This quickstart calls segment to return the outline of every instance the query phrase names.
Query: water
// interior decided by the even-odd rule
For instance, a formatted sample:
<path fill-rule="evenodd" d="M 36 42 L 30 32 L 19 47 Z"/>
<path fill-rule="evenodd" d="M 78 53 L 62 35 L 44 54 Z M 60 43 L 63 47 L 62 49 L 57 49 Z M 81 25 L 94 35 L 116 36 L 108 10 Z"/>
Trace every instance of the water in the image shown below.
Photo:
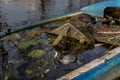
<path fill-rule="evenodd" d="M 80 9 L 80 8 L 93 3 L 100 1 L 103 1 L 101 0 L 73 0 L 75 1 L 71 0 L 0 0 L 0 14 L 2 18 L 2 22 L 7 22 L 5 23 L 9 26 L 7 27 L 14 27 L 29 23 L 30 22 L 34 22 L 34 21 L 43 19 L 55 16 L 57 16 L 71 12 L 75 11 Z"/>
<path fill-rule="evenodd" d="M 36 45 L 32 45 L 31 47 L 26 49 L 21 52 L 20 53 L 19 49 L 15 46 L 6 44 L 8 42 L 4 42 L 4 46 L 9 55 L 8 59 L 10 63 L 9 64 L 9 74 L 10 78 L 13 79 L 15 78 L 23 80 L 24 79 L 28 80 L 29 79 L 34 80 L 32 79 L 38 80 L 42 80 L 40 79 L 44 71 L 50 69 L 50 71 L 44 76 L 45 78 L 45 80 L 54 80 L 59 77 L 69 72 L 74 69 L 83 65 L 89 62 L 94 59 L 99 57 L 105 54 L 104 51 L 106 50 L 100 47 L 99 47 L 89 51 L 87 51 L 80 55 L 78 55 L 77 60 L 79 61 L 68 64 L 60 64 L 56 66 L 55 65 L 53 59 L 54 57 L 52 49 L 53 50 L 54 50 L 52 47 L 46 46 L 42 43 L 44 43 L 46 42 L 41 42 L 41 43 Z M 0 26 L 3 30 L 4 29 L 11 27 L 17 27 L 21 25 L 28 24 L 29 22 L 33 22 L 39 20 L 45 19 L 51 17 L 57 16 L 69 13 L 80 9 L 80 8 L 95 2 L 102 1 L 102 0 L 61 0 L 0 0 L 0 20 L 3 25 Z M 25 57 L 28 52 L 29 52 L 34 49 L 43 49 L 47 54 L 41 58 L 36 59 L 32 58 Z M 44 37 L 46 40 L 46 35 L 41 35 L 42 39 L 42 41 L 44 41 Z M 29 70 L 33 70 L 32 71 L 33 74 L 29 74 L 31 71 Z M 26 70 L 28 74 L 26 75 Z M 23 56 L 21 56 L 21 53 L 22 53 Z M 11 71 L 13 74 L 11 74 L 10 75 Z M 104 54 L 101 54 L 102 53 Z"/>
<path fill-rule="evenodd" d="M 15 79 L 16 80 L 49 80 L 56 80 L 58 78 L 71 71 L 88 63 L 93 60 L 102 56 L 106 54 L 106 50 L 102 47 L 100 46 L 93 49 L 88 50 L 82 53 L 75 53 L 70 55 L 66 55 L 66 57 L 62 59 L 60 58 L 62 60 L 68 60 L 69 63 L 65 64 L 62 63 L 62 61 L 60 62 L 57 61 L 54 56 L 56 49 L 51 46 L 50 46 L 45 43 L 53 44 L 48 42 L 52 42 L 50 41 L 48 35 L 46 33 L 42 33 L 37 39 L 41 42 L 35 45 L 30 45 L 28 48 L 24 49 L 19 48 L 4 41 L 4 47 L 5 49 L 8 53 L 8 59 L 9 65 L 6 73 L 10 79 L 11 80 Z M 31 57 L 27 55 L 33 50 L 38 50 L 36 49 L 45 51 L 45 55 L 40 57 Z M 71 61 L 71 59 L 67 57 L 72 57 L 70 56 L 74 57 L 74 55 L 76 59 L 75 61 Z M 25 39 L 22 39 L 24 40 L 20 42 L 24 42 Z M 48 71 L 48 72 L 45 71 L 49 70 Z M 42 76 L 43 74 L 43 78 Z"/>

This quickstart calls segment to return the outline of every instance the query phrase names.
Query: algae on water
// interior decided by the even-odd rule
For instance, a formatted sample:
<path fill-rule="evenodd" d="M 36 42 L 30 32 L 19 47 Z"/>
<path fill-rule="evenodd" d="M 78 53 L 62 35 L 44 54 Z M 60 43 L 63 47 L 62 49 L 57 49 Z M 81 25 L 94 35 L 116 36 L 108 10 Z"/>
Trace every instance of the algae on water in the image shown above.
<path fill-rule="evenodd" d="M 31 51 L 31 52 L 27 54 L 27 56 L 35 58 L 38 58 L 44 55 L 46 53 L 42 50 L 35 50 Z"/>
<path fill-rule="evenodd" d="M 19 42 L 18 47 L 18 48 L 23 49 L 25 49 L 31 45 L 35 45 L 39 43 L 40 41 L 40 39 L 36 37 L 37 38 L 28 38 L 23 40 Z"/>
<path fill-rule="evenodd" d="M 32 74 L 33 71 L 28 69 L 24 71 L 28 74 Z"/>
<path fill-rule="evenodd" d="M 15 34 L 12 34 L 3 38 L 3 40 L 13 40 L 20 39 L 22 37 L 17 33 L 13 33 Z"/>

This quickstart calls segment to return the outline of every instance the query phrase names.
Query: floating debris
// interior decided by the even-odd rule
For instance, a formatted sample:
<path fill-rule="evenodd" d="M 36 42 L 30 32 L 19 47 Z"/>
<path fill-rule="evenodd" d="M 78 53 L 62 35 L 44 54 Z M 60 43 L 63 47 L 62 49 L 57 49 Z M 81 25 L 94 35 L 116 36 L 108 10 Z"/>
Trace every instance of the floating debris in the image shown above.
<path fill-rule="evenodd" d="M 14 33 L 14 34 L 9 35 L 1 39 L 6 40 L 16 40 L 21 38 L 21 37 L 18 33 Z"/>
<path fill-rule="evenodd" d="M 34 71 L 30 70 L 25 70 L 25 72 L 28 74 L 30 74 Z"/>
<path fill-rule="evenodd" d="M 40 41 L 39 37 L 35 37 L 37 38 L 29 38 L 21 40 L 18 44 L 18 48 L 21 49 L 25 49 L 31 45 L 35 45 L 39 43 Z"/>
<path fill-rule="evenodd" d="M 41 50 L 34 50 L 32 51 L 26 55 L 30 57 L 37 58 L 42 57 L 45 53 L 45 51 Z"/>
<path fill-rule="evenodd" d="M 92 20 L 91 17 L 83 19 L 79 19 L 80 15 L 78 15 L 73 17 L 69 16 L 68 20 L 65 15 L 65 21 L 62 17 L 58 20 L 64 20 L 57 23 L 56 24 L 56 20 L 48 21 L 53 23 L 44 24 L 48 22 L 43 23 L 39 23 L 43 26 L 40 28 L 35 29 L 37 30 L 29 30 L 24 32 L 20 34 L 16 33 L 3 38 L 1 39 L 6 40 L 6 41 L 4 45 L 8 44 L 9 49 L 6 49 L 6 51 L 10 51 L 11 53 L 12 54 L 17 52 L 20 56 L 16 58 L 11 57 L 13 58 L 12 59 L 8 61 L 9 67 L 10 68 L 8 72 L 9 72 L 8 77 L 6 75 L 6 79 L 15 79 L 22 80 L 26 79 L 35 80 L 43 80 L 41 79 L 48 80 L 45 78 L 49 78 L 52 80 L 56 79 L 62 75 L 67 73 L 99 57 L 104 55 L 106 51 L 105 49 L 101 47 L 104 44 L 110 44 L 114 45 L 112 47 L 115 45 L 120 45 L 119 34 L 120 25 L 113 25 L 117 22 L 115 22 L 114 18 L 111 17 L 107 19 L 99 19 L 98 17 L 96 23 L 93 24 L 91 20 Z M 102 42 L 102 44 L 97 44 L 95 45 L 93 44 L 97 42 Z M 36 24 L 34 25 L 30 24 L 29 23 L 30 27 L 36 26 Z M 102 21 L 106 22 L 110 22 L 107 24 L 103 23 Z M 94 46 L 96 48 L 92 50 L 91 50 Z M 89 49 L 88 52 L 84 50 Z M 25 28 L 21 28 L 22 31 Z M 19 33 L 19 27 L 18 30 L 16 29 Z M 87 15 L 85 15 L 80 17 L 83 17 Z M 12 73 L 12 70 L 14 74 L 10 74 Z M 86 20 L 89 19 L 90 21 Z M 10 44 L 13 43 L 14 45 Z M 97 51 L 101 50 L 100 51 L 100 52 Z M 58 74 L 59 76 L 56 75 Z"/>

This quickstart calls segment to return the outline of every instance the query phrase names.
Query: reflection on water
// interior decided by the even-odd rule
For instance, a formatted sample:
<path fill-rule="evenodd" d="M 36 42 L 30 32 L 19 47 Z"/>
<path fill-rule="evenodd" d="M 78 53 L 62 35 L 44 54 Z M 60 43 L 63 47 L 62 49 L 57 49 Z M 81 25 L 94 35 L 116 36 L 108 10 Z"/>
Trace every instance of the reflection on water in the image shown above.
<path fill-rule="evenodd" d="M 78 10 L 82 7 L 90 4 L 93 3 L 100 1 L 103 1 L 101 0 L 0 0 L 1 2 L 0 8 L 1 14 L 9 26 L 14 27 L 12 26 L 17 26 L 38 20 L 40 20 L 46 18 L 52 17 L 64 14 L 70 12 Z"/>

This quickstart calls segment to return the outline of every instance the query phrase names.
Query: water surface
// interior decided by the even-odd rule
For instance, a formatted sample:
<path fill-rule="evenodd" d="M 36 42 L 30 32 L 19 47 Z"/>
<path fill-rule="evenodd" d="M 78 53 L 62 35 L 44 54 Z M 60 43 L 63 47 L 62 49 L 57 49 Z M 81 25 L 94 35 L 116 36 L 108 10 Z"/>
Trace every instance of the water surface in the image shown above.
<path fill-rule="evenodd" d="M 2 19 L 2 21 L 7 23 L 9 27 L 13 27 L 29 23 L 30 22 L 34 22 L 34 21 L 43 19 L 47 18 L 61 15 L 71 12 L 75 11 L 80 9 L 80 8 L 93 3 L 100 1 L 103 1 L 101 0 L 0 0 L 0 12 Z"/>

